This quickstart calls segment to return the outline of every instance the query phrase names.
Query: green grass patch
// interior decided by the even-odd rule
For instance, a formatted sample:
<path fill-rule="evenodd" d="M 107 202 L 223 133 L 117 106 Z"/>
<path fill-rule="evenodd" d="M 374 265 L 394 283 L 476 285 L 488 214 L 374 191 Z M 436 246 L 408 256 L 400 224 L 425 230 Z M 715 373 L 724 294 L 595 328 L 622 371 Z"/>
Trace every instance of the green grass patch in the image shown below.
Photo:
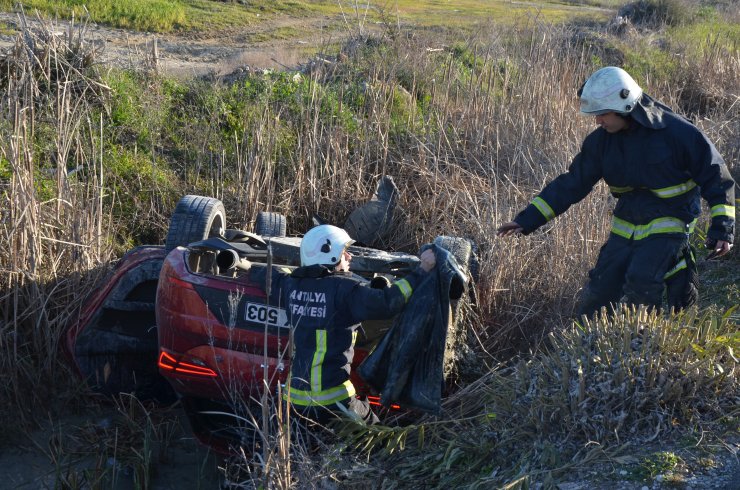
<path fill-rule="evenodd" d="M 652 480 L 657 476 L 676 469 L 684 462 L 679 456 L 672 452 L 666 451 L 662 451 L 654 453 L 643 459 L 636 472 L 636 476 L 640 479 L 645 480 Z"/>
<path fill-rule="evenodd" d="M 191 30 L 206 31 L 237 27 L 252 24 L 270 16 L 280 13 L 299 15 L 311 10 L 321 11 L 326 2 L 320 2 L 317 6 L 301 1 L 287 1 L 275 2 L 267 0 L 254 0 L 246 4 L 205 0 L 97 0 L 93 1 L 73 0 L 26 0 L 22 3 L 27 13 L 36 10 L 49 16 L 68 18 L 74 17 L 78 19 L 90 15 L 91 20 L 95 22 L 121 28 L 126 28 L 140 31 L 169 32 L 180 30 Z M 0 9 L 7 11 L 14 9 L 16 0 L 0 0 Z"/>
<path fill-rule="evenodd" d="M 25 11 L 29 13 L 35 10 L 50 16 L 65 18 L 84 18 L 89 14 L 93 21 L 117 27 L 146 31 L 165 32 L 185 27 L 187 18 L 185 4 L 179 0 L 97 0 L 93 2 L 86 2 L 79 0 L 25 0 L 23 4 Z M 14 7 L 15 1 L 6 0 L 0 0 L 0 6 L 5 10 L 9 10 Z"/>
<path fill-rule="evenodd" d="M 712 14 L 710 17 L 694 24 L 678 26 L 670 29 L 668 35 L 669 38 L 673 44 L 682 46 L 688 52 L 694 54 L 698 52 L 702 52 L 710 48 L 715 48 L 719 47 L 728 51 L 734 51 L 737 53 L 740 46 L 740 24 L 734 23 L 728 23 Z"/>
<path fill-rule="evenodd" d="M 6 22 L 0 22 L 0 35 L 12 35 L 16 32 L 15 29 Z"/>
<path fill-rule="evenodd" d="M 567 5 L 560 2 L 514 3 L 507 1 L 496 1 L 464 0 L 452 2 L 442 1 L 417 1 L 403 0 L 398 2 L 398 13 L 402 20 L 407 19 L 428 26 L 433 25 L 454 26 L 468 29 L 483 22 L 494 23 L 511 24 L 525 20 L 534 20 L 557 23 L 581 19 L 595 19 L 604 20 L 608 18 L 609 14 L 601 9 L 593 9 L 576 6 Z"/>
<path fill-rule="evenodd" d="M 283 40 L 296 39 L 310 34 L 309 29 L 301 29 L 294 27 L 281 27 L 276 29 L 257 33 L 248 36 L 249 42 L 252 43 L 260 43 L 275 40 Z"/>
<path fill-rule="evenodd" d="M 5 157 L 0 156 L 0 182 L 5 182 L 10 180 L 12 176 L 12 171 L 10 163 Z"/>
<path fill-rule="evenodd" d="M 173 123 L 172 114 L 173 108 L 183 96 L 186 88 L 173 79 L 157 80 L 144 77 L 131 72 L 112 70 L 107 75 L 106 82 L 112 89 L 111 119 L 113 123 L 112 129 L 116 140 L 122 142 L 134 140 L 140 147 L 147 147 L 166 136 L 168 132 L 163 130 Z"/>
<path fill-rule="evenodd" d="M 603 10 L 546 1 L 535 4 L 515 4 L 502 0 L 464 0 L 453 2 L 436 0 L 416 1 L 402 0 L 392 4 L 386 1 L 357 2 L 357 9 L 351 4 L 327 0 L 310 1 L 304 0 L 291 0 L 276 2 L 269 0 L 251 0 L 247 3 L 206 0 L 38 0 L 27 0 L 22 3 L 27 13 L 36 10 L 48 16 L 79 19 L 89 14 L 93 22 L 141 31 L 166 32 L 187 30 L 204 31 L 215 31 L 253 25 L 277 15 L 300 17 L 342 17 L 351 29 L 359 25 L 373 25 L 380 21 L 394 24 L 398 21 L 425 26 L 445 26 L 468 31 L 483 22 L 512 23 L 528 19 L 558 23 L 578 19 L 606 19 L 609 15 Z M 15 7 L 15 0 L 0 0 L 0 10 L 9 11 Z"/>
<path fill-rule="evenodd" d="M 680 58 L 658 47 L 646 44 L 643 44 L 636 47 L 631 47 L 626 44 L 619 46 L 623 49 L 624 57 L 623 68 L 635 78 L 638 82 L 644 84 L 646 80 L 665 80 L 674 78 L 674 74 L 679 68 Z"/>

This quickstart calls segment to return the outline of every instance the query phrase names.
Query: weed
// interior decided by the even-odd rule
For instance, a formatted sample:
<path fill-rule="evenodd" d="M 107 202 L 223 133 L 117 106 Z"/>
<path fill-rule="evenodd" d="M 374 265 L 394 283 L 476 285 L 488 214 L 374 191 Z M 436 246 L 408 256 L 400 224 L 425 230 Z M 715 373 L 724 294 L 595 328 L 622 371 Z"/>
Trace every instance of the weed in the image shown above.
<path fill-rule="evenodd" d="M 636 476 L 643 480 L 653 480 L 657 476 L 672 472 L 677 469 L 680 465 L 684 464 L 683 460 L 673 452 L 663 451 L 656 452 L 643 459 L 636 472 Z"/>
<path fill-rule="evenodd" d="M 100 416 L 99 421 L 94 423 L 89 421 L 76 428 L 59 428 L 52 434 L 49 444 L 48 456 L 54 466 L 55 486 L 67 488 L 110 488 L 118 485 L 141 489 L 151 489 L 151 478 L 158 463 L 164 460 L 176 431 L 176 424 L 167 412 L 144 404 L 131 395 L 124 395 L 114 399 L 115 416 Z"/>
<path fill-rule="evenodd" d="M 426 481 L 436 487 L 482 484 L 500 486 L 514 481 L 523 472 L 532 477 L 546 471 L 556 477 L 562 472 L 570 473 L 576 465 L 588 465 L 617 455 L 625 439 L 649 441 L 660 435 L 663 440 L 688 425 L 717 420 L 729 400 L 724 398 L 738 382 L 724 374 L 736 363 L 720 349 L 710 355 L 709 348 L 734 330 L 734 324 L 714 315 L 683 315 L 662 317 L 642 310 L 623 310 L 614 316 L 574 326 L 551 336 L 550 349 L 491 372 L 447 401 L 444 408 L 454 417 L 441 421 L 423 420 L 394 438 L 395 444 L 411 439 L 424 441 L 420 450 L 408 444 L 403 455 L 395 458 L 390 451 L 378 452 L 388 443 L 377 435 L 395 431 L 379 429 L 355 435 L 356 445 L 395 468 L 396 474 Z M 632 474 L 641 479 L 653 478 L 660 474 L 668 479 L 686 464 L 674 451 L 655 452 L 645 458 Z M 439 464 L 458 469 L 447 474 L 435 471 Z M 725 366 L 721 370 L 700 368 L 715 363 Z M 496 471 L 488 472 L 491 459 L 496 461 Z M 497 413 L 495 418 L 486 417 L 493 407 Z M 482 430 L 481 419 L 485 419 L 487 430 Z M 583 450 L 590 444 L 596 445 L 591 451 Z M 472 481 L 472 475 L 487 475 Z"/>

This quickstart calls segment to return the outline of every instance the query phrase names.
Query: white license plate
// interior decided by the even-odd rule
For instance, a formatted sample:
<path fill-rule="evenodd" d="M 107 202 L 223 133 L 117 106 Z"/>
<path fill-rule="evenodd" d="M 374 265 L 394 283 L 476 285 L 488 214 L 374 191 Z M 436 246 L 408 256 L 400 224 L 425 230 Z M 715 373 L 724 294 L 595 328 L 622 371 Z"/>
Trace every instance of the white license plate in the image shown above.
<path fill-rule="evenodd" d="M 286 310 L 280 308 L 269 306 L 263 304 L 247 302 L 245 306 L 245 320 L 249 322 L 254 322 L 262 325 L 266 324 L 283 328 L 289 328 Z"/>

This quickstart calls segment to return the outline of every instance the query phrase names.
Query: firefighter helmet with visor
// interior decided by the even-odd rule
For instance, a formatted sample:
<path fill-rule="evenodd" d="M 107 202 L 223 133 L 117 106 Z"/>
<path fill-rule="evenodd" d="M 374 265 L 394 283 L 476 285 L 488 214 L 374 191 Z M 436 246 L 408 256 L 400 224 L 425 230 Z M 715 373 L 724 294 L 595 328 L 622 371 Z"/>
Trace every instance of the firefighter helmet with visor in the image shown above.
<path fill-rule="evenodd" d="M 300 245 L 301 266 L 320 265 L 335 266 L 340 262 L 342 255 L 348 246 L 355 242 L 345 230 L 332 225 L 319 225 L 309 230 L 304 236 Z"/>
<path fill-rule="evenodd" d="M 642 94 L 642 89 L 627 72 L 618 67 L 610 66 L 598 70 L 592 74 L 578 91 L 578 95 L 580 99 L 580 111 L 585 114 L 598 115 L 613 112 L 624 115 L 631 113 Z"/>

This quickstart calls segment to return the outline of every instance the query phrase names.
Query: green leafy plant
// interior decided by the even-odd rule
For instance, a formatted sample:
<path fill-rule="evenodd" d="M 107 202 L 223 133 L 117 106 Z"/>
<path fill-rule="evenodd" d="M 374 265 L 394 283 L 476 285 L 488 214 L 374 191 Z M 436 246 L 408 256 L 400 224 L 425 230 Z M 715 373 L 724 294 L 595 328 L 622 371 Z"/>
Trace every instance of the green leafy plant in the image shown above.
<path fill-rule="evenodd" d="M 652 480 L 657 476 L 668 472 L 672 472 L 684 463 L 682 459 L 674 453 L 669 451 L 660 451 L 652 454 L 643 459 L 640 464 L 636 473 L 638 477 L 644 480 Z"/>

